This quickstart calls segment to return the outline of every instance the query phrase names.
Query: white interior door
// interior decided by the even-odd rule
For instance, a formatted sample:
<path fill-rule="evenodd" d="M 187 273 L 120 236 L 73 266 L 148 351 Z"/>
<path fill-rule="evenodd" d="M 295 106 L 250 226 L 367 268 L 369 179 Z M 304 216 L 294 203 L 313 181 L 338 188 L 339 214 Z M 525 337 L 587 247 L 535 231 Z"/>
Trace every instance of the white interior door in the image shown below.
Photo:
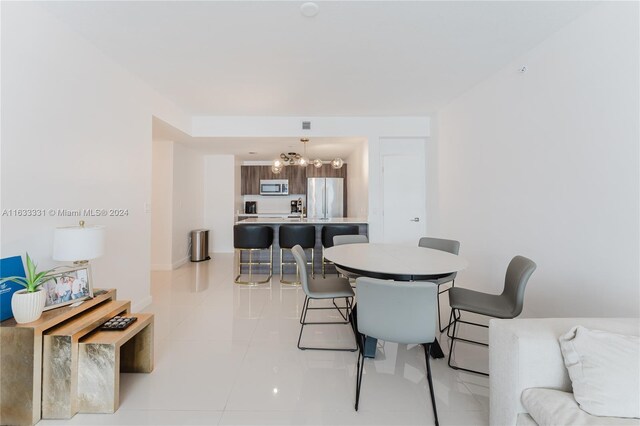
<path fill-rule="evenodd" d="M 424 149 L 424 140 L 405 141 L 401 144 L 395 144 L 392 152 L 382 154 L 383 177 L 383 234 L 385 243 L 410 244 L 417 244 L 420 237 L 425 236 L 426 228 L 425 220 L 426 216 L 426 183 Z"/>

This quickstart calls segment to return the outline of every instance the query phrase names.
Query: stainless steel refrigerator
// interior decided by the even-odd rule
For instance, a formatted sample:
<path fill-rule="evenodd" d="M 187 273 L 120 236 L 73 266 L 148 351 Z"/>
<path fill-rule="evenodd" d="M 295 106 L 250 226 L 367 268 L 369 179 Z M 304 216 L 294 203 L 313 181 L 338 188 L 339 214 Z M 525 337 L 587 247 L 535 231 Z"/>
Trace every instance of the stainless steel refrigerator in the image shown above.
<path fill-rule="evenodd" d="M 344 178 L 307 178 L 307 218 L 326 219 L 344 216 L 344 203 L 343 194 Z"/>

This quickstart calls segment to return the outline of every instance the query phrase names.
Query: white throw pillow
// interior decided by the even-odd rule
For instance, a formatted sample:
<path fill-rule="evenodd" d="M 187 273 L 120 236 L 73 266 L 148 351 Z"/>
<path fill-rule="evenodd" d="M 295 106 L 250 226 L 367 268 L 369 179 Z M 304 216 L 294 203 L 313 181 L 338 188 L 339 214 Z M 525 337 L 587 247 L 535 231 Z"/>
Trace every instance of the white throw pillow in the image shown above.
<path fill-rule="evenodd" d="M 560 345 L 565 365 L 571 380 L 575 399 L 583 410 L 593 415 L 602 416 L 636 418 L 640 417 L 640 338 L 636 336 L 628 336 L 601 331 L 587 329 L 581 326 L 577 326 L 559 338 Z"/>
<path fill-rule="evenodd" d="M 569 425 L 592 426 L 640 426 L 640 419 L 636 419 L 615 417 L 602 417 L 589 414 L 580 408 L 571 393 L 561 391 L 552 389 L 538 388 L 531 388 L 523 391 L 521 399 L 524 407 L 539 426 L 565 426 Z"/>

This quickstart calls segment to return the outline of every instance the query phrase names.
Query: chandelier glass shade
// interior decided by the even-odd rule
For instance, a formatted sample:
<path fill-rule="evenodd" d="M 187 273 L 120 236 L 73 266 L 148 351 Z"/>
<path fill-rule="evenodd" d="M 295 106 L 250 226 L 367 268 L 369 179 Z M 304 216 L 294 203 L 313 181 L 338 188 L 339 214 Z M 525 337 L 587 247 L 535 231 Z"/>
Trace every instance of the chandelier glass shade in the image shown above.
<path fill-rule="evenodd" d="M 335 169 L 339 169 L 343 167 L 344 162 L 341 158 L 337 157 L 331 161 L 331 166 Z"/>
<path fill-rule="evenodd" d="M 281 153 L 279 158 L 278 158 L 273 161 L 271 169 L 274 174 L 279 174 L 285 166 L 294 166 L 307 167 L 310 163 L 316 168 L 321 168 L 324 163 L 322 159 L 317 158 L 311 162 L 309 158 L 306 154 L 306 145 L 310 140 L 306 138 L 301 138 L 300 140 L 304 145 L 304 154 L 300 154 L 295 152 Z M 341 169 L 345 161 L 338 157 L 330 161 L 331 166 L 335 169 Z"/>

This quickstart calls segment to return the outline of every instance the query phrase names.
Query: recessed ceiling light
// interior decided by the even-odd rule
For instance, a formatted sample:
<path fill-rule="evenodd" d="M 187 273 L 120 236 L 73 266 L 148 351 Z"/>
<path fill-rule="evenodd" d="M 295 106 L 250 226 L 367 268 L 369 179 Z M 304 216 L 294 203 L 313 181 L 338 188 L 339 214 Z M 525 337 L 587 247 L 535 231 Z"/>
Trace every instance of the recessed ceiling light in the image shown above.
<path fill-rule="evenodd" d="M 308 17 L 314 17 L 318 14 L 319 10 L 319 6 L 315 3 L 311 2 L 307 2 L 303 4 L 302 4 L 300 9 L 303 16 Z"/>
<path fill-rule="evenodd" d="M 250 155 L 254 155 L 258 153 L 257 152 L 251 151 L 249 153 Z"/>

